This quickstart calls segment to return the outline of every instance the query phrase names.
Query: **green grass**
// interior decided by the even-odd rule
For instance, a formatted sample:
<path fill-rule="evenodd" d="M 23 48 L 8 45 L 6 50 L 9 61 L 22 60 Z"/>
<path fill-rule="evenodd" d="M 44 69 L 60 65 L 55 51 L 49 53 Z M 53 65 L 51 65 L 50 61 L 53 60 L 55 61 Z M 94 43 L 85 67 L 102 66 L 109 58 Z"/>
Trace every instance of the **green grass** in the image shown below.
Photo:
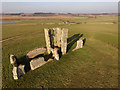
<path fill-rule="evenodd" d="M 87 22 L 87 24 L 81 23 L 83 24 L 75 24 L 67 25 L 68 24 L 59 25 L 57 24 L 62 22 L 58 19 L 51 19 L 29 20 L 22 20 L 19 23 L 3 24 L 3 39 L 9 38 L 10 37 L 14 37 L 18 35 L 22 35 L 23 36 L 19 37 L 6 41 L 2 43 L 2 75 L 3 73 L 2 79 L 3 83 L 2 81 L 3 88 L 40 88 L 44 87 L 48 88 L 76 88 L 74 87 L 81 88 L 114 88 L 118 86 L 118 30 L 117 25 L 119 24 L 104 24 L 105 22 L 110 23 L 114 21 L 117 22 L 117 17 L 110 16 L 112 17 L 97 17 L 97 19 L 92 18 L 84 19 L 70 19 L 70 21 L 81 22 Z M 14 54 L 19 58 L 23 57 L 26 53 L 35 48 L 45 46 L 45 44 L 44 33 L 43 28 L 51 28 L 54 27 L 61 27 L 68 28 L 69 30 L 69 37 L 73 36 L 75 34 L 81 33 L 86 38 L 86 42 L 84 47 L 73 52 L 72 49 L 76 47 L 76 43 L 74 44 L 66 55 L 62 56 L 60 60 L 58 61 L 54 60 L 33 71 L 29 71 L 18 80 L 13 80 L 12 73 L 12 66 L 9 61 L 9 56 L 10 54 Z M 56 23 L 52 25 L 45 24 L 48 23 Z M 66 21 L 69 19 L 63 19 L 62 20 Z M 41 23 L 45 23 L 42 26 Z M 28 25 L 23 25 L 26 24 Z"/>

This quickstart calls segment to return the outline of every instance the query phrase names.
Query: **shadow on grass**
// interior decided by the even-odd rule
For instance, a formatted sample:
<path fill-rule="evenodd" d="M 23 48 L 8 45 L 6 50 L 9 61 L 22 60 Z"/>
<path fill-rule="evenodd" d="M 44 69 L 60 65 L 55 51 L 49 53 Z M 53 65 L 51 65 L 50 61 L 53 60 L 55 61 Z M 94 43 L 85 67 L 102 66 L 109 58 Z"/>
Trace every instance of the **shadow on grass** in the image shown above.
<path fill-rule="evenodd" d="M 59 60 L 62 56 L 61 47 L 59 47 L 58 52 L 59 56 Z"/>
<path fill-rule="evenodd" d="M 18 65 L 23 64 L 21 65 L 25 65 L 25 69 L 24 67 L 25 72 L 28 72 L 30 69 L 31 71 L 30 64 L 31 59 L 27 58 L 25 54 L 24 56 L 23 56 L 17 60 L 19 61 L 18 64 Z"/>
<path fill-rule="evenodd" d="M 85 37 L 83 40 L 83 47 L 85 45 L 86 39 Z"/>
<path fill-rule="evenodd" d="M 76 34 L 72 36 L 67 39 L 67 43 L 71 42 L 71 41 L 76 38 L 81 34 Z"/>
<path fill-rule="evenodd" d="M 69 51 L 72 46 L 73 46 L 76 41 L 77 43 L 77 39 L 78 41 L 83 35 L 84 34 L 79 35 L 81 34 L 76 34 L 71 37 L 69 38 L 68 39 L 67 52 Z"/>
<path fill-rule="evenodd" d="M 34 59 L 36 59 L 40 57 L 44 57 L 44 60 L 47 61 L 51 58 L 52 58 L 52 54 L 44 54 L 46 55 L 43 54 L 39 55 L 33 58 L 29 58 L 25 55 L 21 57 L 18 59 L 17 60 L 18 67 L 20 64 L 25 65 L 25 69 L 24 67 L 25 72 L 27 72 L 31 70 L 30 65 L 30 61 Z"/>
<path fill-rule="evenodd" d="M 51 57 L 52 59 L 52 53 L 48 54 L 47 54 L 43 56 L 45 61 L 48 61 Z"/>

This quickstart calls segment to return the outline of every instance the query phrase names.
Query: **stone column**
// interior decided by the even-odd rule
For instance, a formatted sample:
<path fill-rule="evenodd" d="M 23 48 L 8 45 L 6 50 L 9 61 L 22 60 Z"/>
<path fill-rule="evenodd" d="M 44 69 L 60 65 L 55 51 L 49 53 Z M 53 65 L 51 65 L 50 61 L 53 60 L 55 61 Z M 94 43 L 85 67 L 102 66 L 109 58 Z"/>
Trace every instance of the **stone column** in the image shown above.
<path fill-rule="evenodd" d="M 17 57 L 14 55 L 10 55 L 10 62 L 13 66 L 13 72 L 12 70 L 13 75 L 13 77 L 15 80 L 19 79 L 19 77 L 23 75 L 24 73 L 25 75 L 25 70 L 24 69 L 25 65 L 19 65 L 18 67 L 17 61 Z"/>
<path fill-rule="evenodd" d="M 56 60 L 59 60 L 59 55 L 57 51 L 58 51 L 58 48 L 53 48 L 55 49 L 51 49 L 53 56 Z"/>
<path fill-rule="evenodd" d="M 13 72 L 12 70 L 13 76 L 13 77 L 16 81 L 18 78 L 18 73 L 17 72 L 18 68 L 17 61 L 15 55 L 10 55 L 10 62 L 13 66 Z"/>
<path fill-rule="evenodd" d="M 54 40 L 54 46 L 56 46 L 60 47 L 61 45 L 61 29 L 59 28 L 53 28 L 53 32 Z"/>
<path fill-rule="evenodd" d="M 83 48 L 83 40 L 80 38 L 77 42 L 77 46 L 71 51 L 74 51 L 80 48 Z"/>
<path fill-rule="evenodd" d="M 53 41 L 55 47 L 56 45 L 57 47 L 57 32 L 56 28 L 53 28 L 53 35 L 54 43 Z"/>
<path fill-rule="evenodd" d="M 57 28 L 57 46 L 60 47 L 61 47 L 61 38 L 62 30 L 59 28 Z"/>
<path fill-rule="evenodd" d="M 83 39 L 82 41 L 81 39 L 77 41 L 77 47 L 82 48 L 83 48 Z"/>
<path fill-rule="evenodd" d="M 61 49 L 62 55 L 66 54 L 67 50 L 67 43 L 68 33 L 68 29 L 64 29 L 63 27 L 61 35 Z"/>
<path fill-rule="evenodd" d="M 51 47 L 50 36 L 51 30 L 49 29 L 44 29 L 45 36 L 46 46 L 48 54 L 52 53 L 51 52 Z"/>
<path fill-rule="evenodd" d="M 16 81 L 18 78 L 18 72 L 17 74 L 18 67 L 13 67 L 13 72 L 12 70 L 13 74 L 13 77 Z"/>
<path fill-rule="evenodd" d="M 19 66 L 17 64 L 17 60 L 16 56 L 11 54 L 10 57 L 10 63 L 15 67 Z"/>

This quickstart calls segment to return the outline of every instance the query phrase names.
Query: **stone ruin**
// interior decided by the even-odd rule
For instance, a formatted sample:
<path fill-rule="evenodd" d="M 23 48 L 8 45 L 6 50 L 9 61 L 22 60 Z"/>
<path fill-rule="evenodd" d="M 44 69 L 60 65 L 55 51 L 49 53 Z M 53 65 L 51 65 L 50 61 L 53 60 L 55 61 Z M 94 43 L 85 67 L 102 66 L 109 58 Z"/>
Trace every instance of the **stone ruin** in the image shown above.
<path fill-rule="evenodd" d="M 65 28 L 62 29 L 58 28 L 54 28 L 52 29 L 44 29 L 45 34 L 45 38 L 47 51 L 48 54 L 52 53 L 54 58 L 57 60 L 59 60 L 59 57 L 58 50 L 62 49 L 61 50 L 60 52 L 62 52 L 62 55 L 66 54 L 67 50 L 67 43 L 68 33 L 68 29 L 63 29 Z"/>
<path fill-rule="evenodd" d="M 17 79 L 24 74 L 25 74 L 25 70 L 24 69 L 25 65 L 19 65 L 18 67 L 17 60 L 16 56 L 12 55 L 10 55 L 10 62 L 13 66 L 13 72 L 12 70 L 13 74 L 13 78 L 16 80 Z"/>
<path fill-rule="evenodd" d="M 31 60 L 30 62 L 30 66 L 31 70 L 34 70 L 39 67 L 52 60 L 54 60 L 51 58 L 46 61 L 45 62 L 45 58 L 42 56 L 37 57 L 39 58 L 35 58 L 36 56 L 41 55 L 48 53 L 50 55 L 51 53 L 53 58 L 54 56 L 54 59 L 58 60 L 60 59 L 60 52 L 62 56 L 63 55 L 67 53 L 67 43 L 68 33 L 68 29 L 62 28 L 63 29 L 59 28 L 55 28 L 49 29 L 45 28 L 44 31 L 45 34 L 46 48 L 38 48 L 31 51 L 27 53 L 26 57 L 30 60 Z M 17 57 L 13 55 L 10 55 L 10 62 L 13 66 L 13 78 L 16 80 L 17 79 L 24 74 L 25 74 L 25 65 L 18 65 L 17 61 Z M 83 41 L 84 40 L 80 39 L 77 41 L 77 45 L 76 48 L 71 51 L 74 51 L 78 49 L 83 47 Z"/>
<path fill-rule="evenodd" d="M 77 42 L 77 46 L 71 51 L 74 51 L 80 48 L 83 48 L 83 40 L 80 38 Z"/>

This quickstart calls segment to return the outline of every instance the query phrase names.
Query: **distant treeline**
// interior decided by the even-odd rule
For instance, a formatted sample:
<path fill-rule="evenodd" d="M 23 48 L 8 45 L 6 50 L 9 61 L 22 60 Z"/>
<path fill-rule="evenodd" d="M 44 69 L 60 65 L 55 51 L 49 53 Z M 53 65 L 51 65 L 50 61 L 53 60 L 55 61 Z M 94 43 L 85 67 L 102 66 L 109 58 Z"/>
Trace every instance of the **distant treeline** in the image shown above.
<path fill-rule="evenodd" d="M 46 13 L 38 12 L 36 13 L 4 13 L 1 15 L 11 15 L 24 16 L 45 16 L 43 15 L 47 16 L 54 15 L 57 13 Z"/>
<path fill-rule="evenodd" d="M 75 16 L 88 15 L 117 15 L 117 13 L 95 13 L 97 14 L 93 13 L 89 14 L 91 13 L 87 14 L 88 13 L 84 14 L 80 14 L 82 13 L 77 14 L 71 13 L 48 13 L 40 12 L 36 12 L 34 13 L 2 13 L 2 15 L 11 15 L 24 16 L 46 16 L 59 15 L 68 15 Z M 118 14 L 119 16 L 120 14 L 120 13 Z"/>
<path fill-rule="evenodd" d="M 56 14 L 54 13 L 49 13 L 38 12 L 36 13 L 33 14 Z"/>
<path fill-rule="evenodd" d="M 25 13 L 4 13 L 1 15 L 20 15 Z"/>

